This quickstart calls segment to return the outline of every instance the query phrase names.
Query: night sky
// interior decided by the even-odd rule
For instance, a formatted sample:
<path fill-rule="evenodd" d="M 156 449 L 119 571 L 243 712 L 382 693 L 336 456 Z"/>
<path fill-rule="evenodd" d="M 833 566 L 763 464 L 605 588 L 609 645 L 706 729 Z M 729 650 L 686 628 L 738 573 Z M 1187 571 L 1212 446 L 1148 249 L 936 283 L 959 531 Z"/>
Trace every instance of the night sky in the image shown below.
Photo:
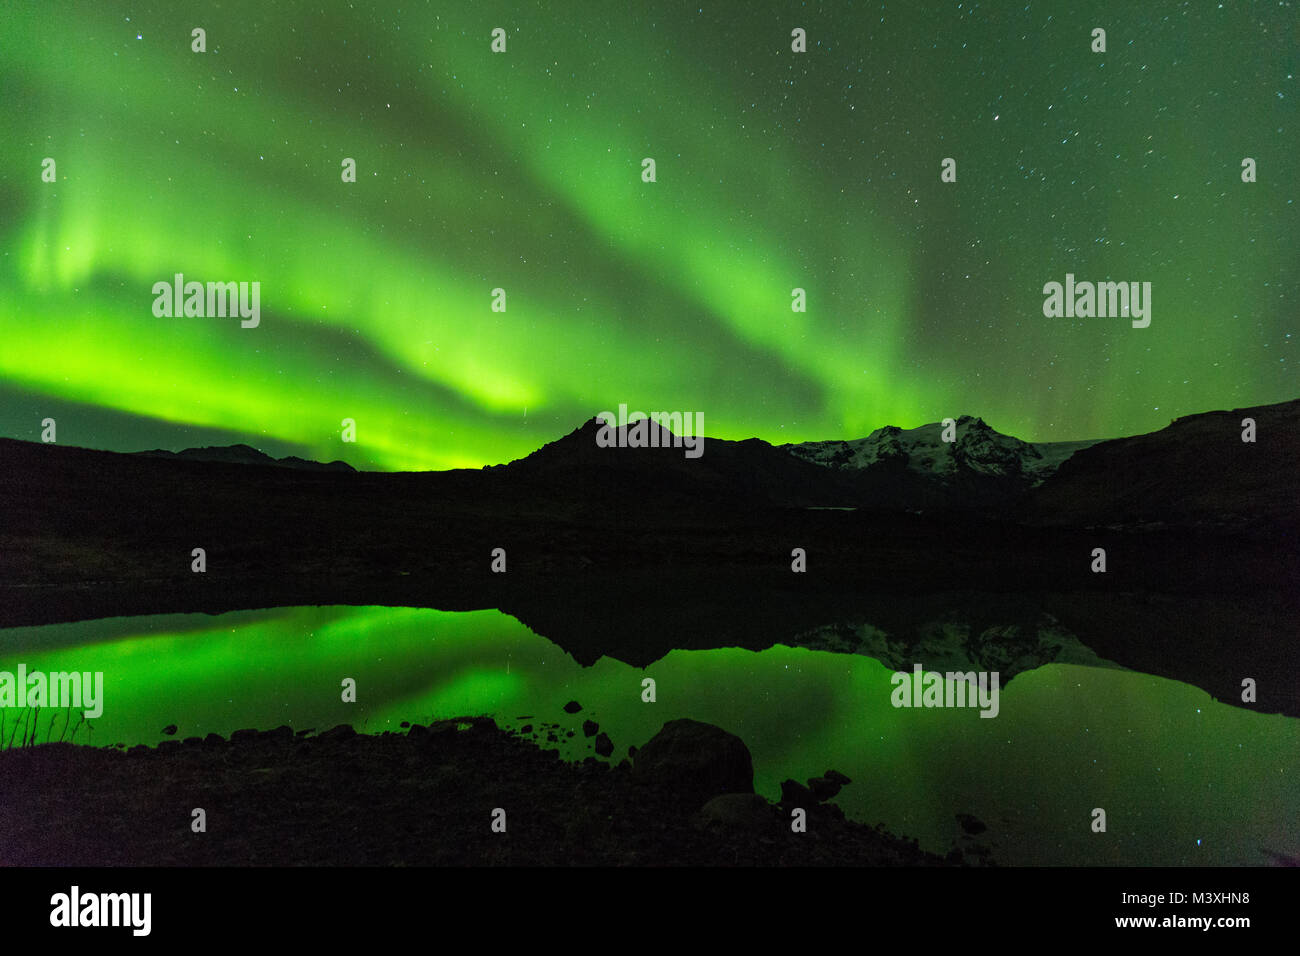
<path fill-rule="evenodd" d="M 1300 397 L 1296 371 L 1300 13 L 1291 2 L 708 3 L 618 2 L 97 2 L 4 4 L 0 9 L 0 436 L 39 440 L 42 418 L 56 418 L 59 443 L 125 451 L 243 441 L 267 451 L 388 469 L 475 466 L 515 459 L 606 409 L 702 411 L 707 435 L 778 442 L 861 437 L 886 423 L 906 427 L 970 413 L 1028 441 L 1104 438 L 1159 429 L 1176 416 Z M 180 273 L 189 281 L 260 281 L 261 325 L 242 329 L 238 317 L 155 317 L 152 285 Z M 1151 327 L 1137 330 L 1124 318 L 1045 318 L 1043 285 L 1075 280 L 1152 283 Z M 807 30 L 807 53 L 791 52 L 793 28 Z M 943 158 L 956 159 L 957 182 L 940 182 Z M 1256 160 L 1258 182 L 1242 183 L 1242 158 Z M 191 52 L 193 27 L 206 30 L 207 53 Z M 1093 28 L 1106 29 L 1107 53 L 1091 52 Z M 341 419 L 356 420 L 356 444 L 341 441 Z M 494 27 L 506 29 L 507 52 L 491 52 Z M 806 289 L 807 312 L 791 311 L 793 288 Z M 356 159 L 356 183 L 341 181 L 343 159 Z M 57 181 L 41 181 L 43 158 L 56 160 Z M 643 158 L 655 159 L 657 182 L 642 182 Z M 494 288 L 506 290 L 506 312 L 491 310 Z"/>

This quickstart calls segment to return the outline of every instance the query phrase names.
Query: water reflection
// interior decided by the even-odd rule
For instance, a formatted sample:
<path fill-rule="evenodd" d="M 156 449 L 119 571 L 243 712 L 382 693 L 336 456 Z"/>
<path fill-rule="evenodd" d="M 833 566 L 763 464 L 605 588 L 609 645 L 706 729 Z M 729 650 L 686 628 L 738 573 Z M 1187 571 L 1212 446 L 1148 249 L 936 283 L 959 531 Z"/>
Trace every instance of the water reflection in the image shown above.
<path fill-rule="evenodd" d="M 718 724 L 743 738 L 753 753 L 757 791 L 775 799 L 786 776 L 802 780 L 833 767 L 854 779 L 835 800 L 853 818 L 919 839 L 923 847 L 943 853 L 961 835 L 954 815 L 972 813 L 989 827 L 980 837 L 999 862 L 1010 864 L 1267 864 L 1263 849 L 1300 856 L 1299 720 L 1227 706 L 1188 684 L 1116 668 L 1056 662 L 1022 672 L 1002 689 L 998 718 L 980 720 L 978 709 L 899 710 L 890 705 L 892 668 L 869 656 L 786 646 L 676 650 L 643 668 L 604 656 L 587 667 L 510 616 L 497 611 L 456 612 L 403 608 L 313 607 L 208 615 L 171 615 L 0 630 L 0 669 L 104 671 L 104 714 L 76 739 L 98 745 L 156 743 L 166 725 L 177 724 L 177 738 L 281 725 L 322 730 L 345 721 L 368 733 L 460 714 L 488 714 L 575 759 L 593 752 L 580 726 L 592 719 L 614 740 L 616 762 L 672 718 L 689 717 Z M 38 739 L 59 738 L 67 716 L 46 711 L 38 716 Z M 1092 810 L 1106 809 L 1107 833 L 1092 833 Z M 657 702 L 642 702 L 642 679 L 656 679 Z M 344 678 L 356 680 L 357 703 L 342 701 Z M 20 713 L 3 712 L 6 742 Z M 570 699 L 584 705 L 574 716 L 562 709 Z"/>

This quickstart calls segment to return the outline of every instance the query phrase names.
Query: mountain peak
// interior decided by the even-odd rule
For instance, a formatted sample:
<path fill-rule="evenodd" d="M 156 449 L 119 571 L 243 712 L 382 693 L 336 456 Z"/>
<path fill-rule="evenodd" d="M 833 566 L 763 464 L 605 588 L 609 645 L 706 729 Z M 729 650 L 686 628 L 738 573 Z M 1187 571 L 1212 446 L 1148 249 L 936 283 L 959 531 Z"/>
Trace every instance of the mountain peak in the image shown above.
<path fill-rule="evenodd" d="M 246 464 L 292 468 L 304 470 L 355 471 L 352 466 L 340 460 L 323 463 L 294 456 L 277 459 L 243 442 L 226 446 L 208 446 L 187 448 L 177 452 L 164 449 L 155 449 L 133 453 L 145 457 L 232 464 Z"/>
<path fill-rule="evenodd" d="M 1070 453 L 1091 443 L 1069 443 L 1072 447 L 1052 449 L 1050 444 L 1036 445 L 999 432 L 978 416 L 963 414 L 952 420 L 956 427 L 955 440 L 945 441 L 947 429 L 941 421 L 906 429 L 891 425 L 877 429 L 865 438 L 845 441 L 808 442 L 781 446 L 783 450 L 802 459 L 834 470 L 863 472 L 881 467 L 904 470 L 927 479 L 944 482 L 967 479 L 974 475 L 996 480 L 1011 478 L 1036 484 L 1046 478 Z"/>

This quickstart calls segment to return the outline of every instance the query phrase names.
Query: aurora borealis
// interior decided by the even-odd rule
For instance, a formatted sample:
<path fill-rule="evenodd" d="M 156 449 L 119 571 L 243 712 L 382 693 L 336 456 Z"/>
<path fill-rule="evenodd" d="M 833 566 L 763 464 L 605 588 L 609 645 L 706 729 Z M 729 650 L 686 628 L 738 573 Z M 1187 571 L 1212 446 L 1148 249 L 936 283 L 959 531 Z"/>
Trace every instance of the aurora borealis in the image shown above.
<path fill-rule="evenodd" d="M 967 413 L 1028 441 L 1098 438 L 1155 430 L 1181 414 L 1295 398 L 1297 241 L 1296 66 L 1300 20 L 1292 3 L 873 3 L 867 4 L 355 3 L 7 3 L 0 23 L 0 435 L 37 440 L 44 416 L 57 418 L 59 443 L 126 451 L 243 441 L 265 450 L 386 469 L 476 466 L 518 458 L 608 407 L 702 411 L 708 435 L 779 442 L 860 437 L 885 423 L 908 427 Z M 260 281 L 262 322 L 253 330 L 232 319 L 154 317 L 150 287 L 178 273 L 200 281 Z M 1042 286 L 1065 277 L 1152 283 L 1152 324 L 1140 330 L 1121 319 L 1043 317 Z M 791 52 L 792 28 L 807 29 L 808 52 Z M 1090 32 L 1106 29 L 1108 53 L 1090 52 Z M 791 289 L 807 290 L 807 313 L 791 312 Z M 957 182 L 939 181 L 943 158 L 956 158 Z M 1242 183 L 1242 158 L 1257 161 L 1258 182 Z M 340 441 L 342 419 L 357 421 L 357 443 Z M 191 52 L 192 28 L 206 30 L 206 53 Z M 495 27 L 506 29 L 507 52 L 489 49 Z M 655 158 L 657 181 L 642 182 L 642 158 Z M 343 159 L 356 159 L 356 183 L 340 180 Z M 56 182 L 41 181 L 43 158 L 57 161 Z M 495 288 L 507 291 L 506 312 L 490 309 Z"/>

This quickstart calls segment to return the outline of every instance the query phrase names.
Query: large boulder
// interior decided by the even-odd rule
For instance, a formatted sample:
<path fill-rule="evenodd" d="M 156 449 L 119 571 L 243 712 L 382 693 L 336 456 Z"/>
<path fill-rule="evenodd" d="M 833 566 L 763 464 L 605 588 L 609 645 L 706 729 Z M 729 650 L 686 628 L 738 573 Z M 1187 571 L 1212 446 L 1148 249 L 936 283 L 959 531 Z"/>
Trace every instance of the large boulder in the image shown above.
<path fill-rule="evenodd" d="M 815 777 L 808 780 L 808 787 L 818 802 L 823 802 L 831 799 L 838 794 L 842 786 L 839 782 L 827 777 Z"/>
<path fill-rule="evenodd" d="M 698 817 L 705 825 L 716 826 L 729 830 L 757 832 L 773 831 L 778 824 L 773 808 L 764 798 L 756 794 L 729 793 L 717 796 L 708 801 L 698 813 Z"/>
<path fill-rule="evenodd" d="M 695 810 L 715 796 L 730 793 L 753 793 L 753 766 L 750 751 L 740 738 L 714 725 L 689 719 L 678 719 L 667 722 L 655 736 L 636 752 L 634 770 L 637 779 L 666 792 L 688 809 Z"/>
<path fill-rule="evenodd" d="M 807 787 L 791 779 L 787 779 L 781 783 L 781 805 L 788 808 L 797 807 L 807 809 L 818 802 L 812 791 Z"/>

